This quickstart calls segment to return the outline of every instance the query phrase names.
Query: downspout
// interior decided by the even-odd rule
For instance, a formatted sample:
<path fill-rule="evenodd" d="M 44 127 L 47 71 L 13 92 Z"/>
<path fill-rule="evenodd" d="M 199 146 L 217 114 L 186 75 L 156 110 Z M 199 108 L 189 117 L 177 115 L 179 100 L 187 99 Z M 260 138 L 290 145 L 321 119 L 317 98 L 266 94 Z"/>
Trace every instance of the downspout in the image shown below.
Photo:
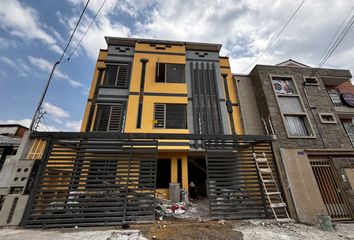
<path fill-rule="evenodd" d="M 310 103 L 308 95 L 306 89 L 306 84 L 304 81 L 303 85 L 303 89 L 306 100 L 309 106 L 310 110 L 312 116 L 317 129 L 319 135 L 321 140 L 324 147 L 325 149 L 326 147 L 326 146 L 322 135 L 319 127 L 317 122 L 315 118 L 315 113 L 314 115 L 313 109 L 316 107 L 312 107 Z"/>
<path fill-rule="evenodd" d="M 232 134 L 235 135 L 236 135 L 236 132 L 234 124 L 233 113 L 232 103 L 230 99 L 229 91 L 227 82 L 227 78 L 228 74 L 224 74 L 226 73 L 222 74 L 224 85 L 226 97 L 226 105 L 229 117 L 231 128 Z"/>

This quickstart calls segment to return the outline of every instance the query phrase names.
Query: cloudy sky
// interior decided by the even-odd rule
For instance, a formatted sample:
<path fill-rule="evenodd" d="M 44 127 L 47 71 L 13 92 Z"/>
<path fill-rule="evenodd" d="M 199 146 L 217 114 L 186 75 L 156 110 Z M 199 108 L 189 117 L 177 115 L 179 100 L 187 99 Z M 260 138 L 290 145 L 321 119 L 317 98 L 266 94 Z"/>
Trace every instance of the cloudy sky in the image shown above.
<path fill-rule="evenodd" d="M 149 1 L 135 0 L 107 0 L 95 23 L 85 37 L 79 49 L 69 61 L 60 65 L 55 74 L 43 107 L 47 113 L 39 130 L 78 131 L 80 126 L 97 55 L 100 48 L 106 48 L 104 36 L 134 37 L 221 43 L 223 47 L 220 53 L 230 57 L 233 73 L 247 73 L 251 69 L 245 70 L 267 46 L 270 41 L 280 30 L 303 0 L 202 0 L 153 0 Z M 0 123 L 17 123 L 29 125 L 41 92 L 48 77 L 53 64 L 57 61 L 87 0 L 36 0 L 0 0 Z M 337 30 L 354 6 L 354 0 L 307 0 L 293 20 L 268 51 L 258 60 L 258 64 L 275 64 L 290 58 L 316 67 Z M 328 61 L 323 67 L 348 69 L 354 72 L 354 31 L 351 31 Z M 87 10 L 69 49 L 70 54 L 104 0 L 91 0 Z"/>

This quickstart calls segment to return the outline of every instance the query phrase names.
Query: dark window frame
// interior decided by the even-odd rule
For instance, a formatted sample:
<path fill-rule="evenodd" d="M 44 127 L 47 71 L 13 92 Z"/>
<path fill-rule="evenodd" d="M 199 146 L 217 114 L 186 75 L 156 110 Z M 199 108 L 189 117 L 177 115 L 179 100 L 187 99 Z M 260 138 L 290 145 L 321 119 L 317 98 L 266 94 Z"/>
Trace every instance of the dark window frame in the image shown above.
<path fill-rule="evenodd" d="M 99 86 L 103 87 L 108 88 L 129 89 L 130 84 L 131 72 L 132 68 L 131 67 L 131 62 L 120 61 L 118 62 L 106 62 L 106 67 L 104 73 L 103 81 L 101 85 Z M 127 67 L 127 71 L 126 75 L 125 84 L 123 87 L 117 85 L 117 83 L 116 81 L 115 84 L 110 84 L 108 79 L 109 77 L 108 73 L 109 71 L 109 67 L 116 66 L 117 68 L 121 65 L 126 65 Z M 118 73 L 118 71 L 117 70 L 116 76 L 116 80 L 117 82 Z"/>
<path fill-rule="evenodd" d="M 187 114 L 187 104 L 173 103 L 155 103 L 154 105 L 153 114 L 154 118 L 153 127 L 156 129 L 188 129 Z M 170 118 L 173 118 L 175 121 L 176 119 L 176 118 L 172 116 L 169 116 L 169 112 L 172 110 L 168 108 L 176 105 L 179 106 L 183 106 L 184 108 L 184 114 L 181 116 L 184 116 L 184 121 L 183 125 L 175 127 L 177 125 L 171 126 L 171 122 Z M 158 105 L 164 105 L 164 119 L 163 126 L 157 124 L 159 124 L 159 123 L 155 117 L 156 115 L 156 106 Z M 180 116 L 179 114 L 176 116 Z"/>
<path fill-rule="evenodd" d="M 94 123 L 94 127 L 93 131 L 104 132 L 123 132 L 125 121 L 126 113 L 127 109 L 127 105 L 126 101 L 119 101 L 121 102 L 109 103 L 99 103 L 95 106 L 97 107 L 95 119 Z M 114 107 L 115 106 L 119 106 L 122 108 L 121 115 L 119 122 L 118 130 L 110 130 L 110 121 L 112 117 L 112 107 Z M 107 125 L 106 130 L 98 130 L 100 127 L 100 119 L 98 118 L 102 117 L 98 115 L 100 110 L 99 107 L 110 107 L 108 121 L 106 124 Z"/>
<path fill-rule="evenodd" d="M 175 63 L 157 62 L 156 65 L 155 78 L 155 82 L 158 83 L 175 83 L 180 84 L 178 83 L 186 84 L 185 71 L 186 64 Z M 175 65 L 179 66 L 183 68 L 182 74 L 180 76 L 179 81 L 174 81 L 168 80 L 168 72 L 169 67 L 175 66 Z M 160 78 L 160 72 L 163 72 L 164 76 L 164 77 L 163 81 L 159 80 Z M 159 65 L 163 65 L 163 69 L 162 66 Z M 160 70 L 165 69 L 162 71 Z"/>

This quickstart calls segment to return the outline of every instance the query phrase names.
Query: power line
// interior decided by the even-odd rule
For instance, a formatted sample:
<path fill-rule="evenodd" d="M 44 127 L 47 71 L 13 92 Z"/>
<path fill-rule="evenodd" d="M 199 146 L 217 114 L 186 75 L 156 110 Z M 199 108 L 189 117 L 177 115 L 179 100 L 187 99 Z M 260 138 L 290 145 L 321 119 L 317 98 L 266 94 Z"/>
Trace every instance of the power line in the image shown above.
<path fill-rule="evenodd" d="M 329 49 L 330 49 L 332 44 L 336 39 L 337 38 L 339 37 L 339 32 L 342 28 L 344 24 L 347 20 L 354 8 L 354 4 L 353 6 L 341 24 L 332 38 L 324 54 L 319 61 L 317 65 L 318 67 L 323 60 L 325 56 L 329 53 Z"/>
<path fill-rule="evenodd" d="M 345 38 L 354 26 L 354 14 L 352 15 L 350 19 L 347 23 L 343 29 L 342 28 L 342 27 L 348 18 L 351 12 L 353 11 L 354 7 L 353 5 L 353 7 L 349 13 L 349 14 L 339 28 L 333 38 L 329 46 L 325 52 L 315 70 L 312 75 L 312 76 L 316 74 L 319 70 L 325 63 L 329 58 L 335 51 L 340 44 Z M 343 30 L 338 34 L 340 30 L 341 29 Z M 335 42 L 334 40 L 335 38 Z"/>
<path fill-rule="evenodd" d="M 64 62 L 64 63 L 70 60 L 72 56 L 76 51 L 79 47 L 82 41 L 91 27 L 95 21 L 96 18 L 101 10 L 104 6 L 107 0 L 104 0 L 100 7 L 93 18 L 91 22 L 87 28 L 85 32 L 82 36 L 81 38 L 74 49 L 69 56 Z"/>
<path fill-rule="evenodd" d="M 73 31 L 65 48 L 60 58 L 59 62 L 61 62 L 65 54 L 65 53 L 69 46 L 73 37 L 80 22 L 83 16 L 90 1 L 91 0 L 88 0 L 86 3 L 86 4 L 79 18 Z"/>
<path fill-rule="evenodd" d="M 60 64 L 64 56 L 67 49 L 70 44 L 73 37 L 85 11 L 90 1 L 91 0 L 88 0 L 80 16 L 72 33 L 64 50 L 60 58 L 53 66 L 50 74 L 46 84 L 44 88 L 40 99 L 35 111 L 34 115 L 33 115 L 29 130 L 31 131 L 35 130 L 34 126 L 35 126 L 36 121 L 40 114 L 40 109 L 44 100 L 46 94 L 50 84 L 52 77 L 58 64 Z"/>
<path fill-rule="evenodd" d="M 270 41 L 268 45 L 263 52 L 259 55 L 258 56 L 249 66 L 242 71 L 242 73 L 244 73 L 251 67 L 267 52 L 277 39 L 280 35 L 285 29 L 296 15 L 299 11 L 302 6 L 306 0 L 302 0 L 302 1 L 295 11 L 294 12 L 286 23 L 276 36 Z"/>

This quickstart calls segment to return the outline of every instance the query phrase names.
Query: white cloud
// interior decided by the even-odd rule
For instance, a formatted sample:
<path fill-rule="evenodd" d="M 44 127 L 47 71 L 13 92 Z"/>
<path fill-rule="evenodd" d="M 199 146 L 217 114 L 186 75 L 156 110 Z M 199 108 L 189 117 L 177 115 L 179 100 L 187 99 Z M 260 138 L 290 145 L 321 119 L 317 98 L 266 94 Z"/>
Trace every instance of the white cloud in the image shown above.
<path fill-rule="evenodd" d="M 1 56 L 0 58 L 0 62 L 2 62 L 16 69 L 18 75 L 23 77 L 28 76 L 28 75 L 31 71 L 30 67 L 28 67 L 28 66 L 22 59 L 18 58 L 14 60 L 9 58 L 5 56 Z"/>
<path fill-rule="evenodd" d="M 29 128 L 30 125 L 32 120 L 30 119 L 21 119 L 19 120 L 0 120 L 0 124 L 19 124 L 21 125 Z M 63 131 L 62 129 L 55 127 L 57 126 L 48 125 L 44 123 L 40 123 L 37 129 L 35 130 L 40 131 L 51 131 L 55 132 L 59 131 Z"/>
<path fill-rule="evenodd" d="M 48 73 L 49 74 L 51 72 L 54 65 L 54 64 L 43 58 L 38 57 L 28 56 L 28 58 L 31 64 L 36 67 L 43 71 Z M 55 76 L 62 79 L 67 81 L 71 86 L 76 87 L 82 87 L 85 86 L 81 83 L 77 81 L 73 80 L 67 75 L 63 73 L 60 71 L 58 66 L 57 65 L 54 76 Z"/>
<path fill-rule="evenodd" d="M 44 102 L 43 105 L 43 110 L 48 114 L 49 118 L 50 118 L 54 121 L 58 123 L 62 123 L 64 121 L 62 120 L 68 119 L 70 115 L 68 112 L 63 109 L 59 107 L 54 105 L 47 102 Z"/>
<path fill-rule="evenodd" d="M 14 41 L 0 37 L 0 48 L 3 48 L 16 47 L 17 45 Z"/>
<path fill-rule="evenodd" d="M 71 116 L 68 111 L 64 110 L 63 108 L 59 107 L 47 102 L 43 102 L 43 111 L 41 112 L 46 112 L 41 119 L 41 120 L 37 129 L 39 131 L 80 131 L 82 120 L 75 120 L 71 119 Z M 19 124 L 29 128 L 32 120 L 27 118 L 23 119 L 17 120 L 12 119 L 8 120 L 0 120 L 0 124 Z"/>
<path fill-rule="evenodd" d="M 77 121 L 66 121 L 65 124 L 66 129 L 68 129 L 68 131 L 80 131 L 82 122 L 81 120 Z"/>
<path fill-rule="evenodd" d="M 0 0 L 0 17 L 1 27 L 6 30 L 12 35 L 31 40 L 33 39 L 37 39 L 49 46 L 49 48 L 58 53 L 61 53 L 60 48 L 57 44 L 56 39 L 50 34 L 46 30 L 47 26 L 41 23 L 38 12 L 32 8 L 25 5 L 16 0 Z"/>
<path fill-rule="evenodd" d="M 16 66 L 15 63 L 16 65 L 15 61 L 14 61 L 11 59 L 5 56 L 1 56 L 0 59 L 0 61 L 11 66 Z"/>
<path fill-rule="evenodd" d="M 98 49 L 106 46 L 103 37 L 107 35 L 130 37 L 128 36 L 219 43 L 224 44 L 220 54 L 229 54 L 232 64 L 232 70 L 239 73 L 247 66 L 254 61 L 259 54 L 266 48 L 269 42 L 280 30 L 298 6 L 302 0 L 274 0 L 270 1 L 258 0 L 241 0 L 236 2 L 232 0 L 223 0 L 217 1 L 213 0 L 197 1 L 154 0 L 150 1 L 130 0 L 119 0 L 114 1 L 108 1 L 110 5 L 106 6 L 100 14 L 97 23 L 89 33 L 82 46 L 87 55 L 94 59 L 97 57 Z M 337 29 L 352 7 L 351 1 L 339 0 L 334 2 L 329 0 L 306 1 L 297 15 L 288 26 L 268 52 L 257 62 L 261 64 L 275 64 L 290 58 L 315 66 L 318 62 Z M 324 67 L 335 66 L 342 68 L 349 68 L 354 69 L 354 63 L 349 52 L 354 46 L 354 30 L 347 38 L 328 61 Z M 131 29 L 124 27 L 117 16 L 122 12 L 130 16 L 133 25 Z M 82 7 L 87 0 L 67 0 L 73 5 Z M 89 9 L 93 13 L 98 9 L 101 1 L 89 4 Z M 337 59 L 340 58 L 340 65 Z"/>

